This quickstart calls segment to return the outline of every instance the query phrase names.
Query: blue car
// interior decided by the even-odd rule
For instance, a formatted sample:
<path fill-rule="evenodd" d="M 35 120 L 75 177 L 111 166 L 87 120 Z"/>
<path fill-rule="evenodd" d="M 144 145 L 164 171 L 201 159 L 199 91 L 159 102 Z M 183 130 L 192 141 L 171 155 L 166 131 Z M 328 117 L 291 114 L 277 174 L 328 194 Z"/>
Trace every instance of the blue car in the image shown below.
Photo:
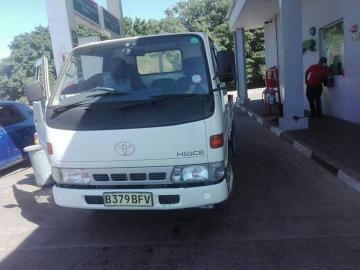
<path fill-rule="evenodd" d="M 35 126 L 33 112 L 31 108 L 28 105 L 17 102 L 7 101 L 0 101 L 0 171 L 13 165 L 14 165 L 28 157 L 23 151 L 24 147 L 34 144 L 34 140 Z"/>

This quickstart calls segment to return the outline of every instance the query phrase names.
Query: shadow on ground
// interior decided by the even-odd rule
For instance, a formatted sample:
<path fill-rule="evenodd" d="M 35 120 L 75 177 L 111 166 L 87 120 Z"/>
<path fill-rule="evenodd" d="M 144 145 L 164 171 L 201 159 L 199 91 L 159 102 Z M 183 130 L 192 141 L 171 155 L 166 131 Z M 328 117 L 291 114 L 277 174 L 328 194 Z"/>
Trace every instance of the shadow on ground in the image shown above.
<path fill-rule="evenodd" d="M 13 174 L 19 173 L 19 172 L 27 169 L 32 166 L 31 165 L 29 160 L 24 160 L 26 161 L 22 161 L 22 162 L 8 168 L 0 171 L 0 180 L 1 182 L 1 178 L 5 176 L 9 176 Z"/>

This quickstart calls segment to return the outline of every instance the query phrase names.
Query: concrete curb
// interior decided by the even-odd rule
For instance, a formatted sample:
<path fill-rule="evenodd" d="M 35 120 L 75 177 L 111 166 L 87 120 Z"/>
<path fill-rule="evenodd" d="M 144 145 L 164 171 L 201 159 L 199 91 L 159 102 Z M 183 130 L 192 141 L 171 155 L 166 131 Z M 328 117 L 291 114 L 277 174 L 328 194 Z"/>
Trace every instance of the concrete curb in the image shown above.
<path fill-rule="evenodd" d="M 259 115 L 251 111 L 242 105 L 239 104 L 236 106 L 246 113 L 258 123 L 268 129 L 274 134 L 282 139 L 287 142 L 298 151 L 315 162 L 319 165 L 326 169 L 327 171 L 336 176 L 339 180 L 360 193 L 360 175 L 350 169 L 343 166 L 336 161 L 327 156 L 323 153 L 316 151 L 312 149 L 304 143 L 294 139 L 293 137 L 279 129 L 278 127 L 273 126 L 267 122 Z"/>

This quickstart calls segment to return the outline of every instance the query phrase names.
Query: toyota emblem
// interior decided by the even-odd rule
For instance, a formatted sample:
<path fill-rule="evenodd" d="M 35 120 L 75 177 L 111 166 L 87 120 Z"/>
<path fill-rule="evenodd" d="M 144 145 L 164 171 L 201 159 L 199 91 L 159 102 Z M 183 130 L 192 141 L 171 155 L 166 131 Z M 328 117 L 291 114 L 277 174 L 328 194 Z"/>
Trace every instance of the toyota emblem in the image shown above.
<path fill-rule="evenodd" d="M 123 156 L 128 156 L 132 155 L 135 151 L 135 147 L 132 143 L 126 142 L 120 142 L 115 145 L 115 151 L 118 155 Z"/>

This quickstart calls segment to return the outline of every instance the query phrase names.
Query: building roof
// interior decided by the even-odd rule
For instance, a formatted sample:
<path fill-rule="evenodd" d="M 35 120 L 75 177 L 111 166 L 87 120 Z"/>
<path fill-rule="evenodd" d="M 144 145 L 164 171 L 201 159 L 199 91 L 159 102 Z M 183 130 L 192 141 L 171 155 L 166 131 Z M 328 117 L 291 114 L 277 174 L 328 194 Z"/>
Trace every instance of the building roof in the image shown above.
<path fill-rule="evenodd" d="M 233 0 L 233 1 L 228 11 L 227 18 L 229 21 L 230 30 L 233 31 L 240 28 L 251 29 L 261 28 L 264 27 L 265 22 L 271 21 L 275 15 L 279 12 L 279 0 Z"/>

